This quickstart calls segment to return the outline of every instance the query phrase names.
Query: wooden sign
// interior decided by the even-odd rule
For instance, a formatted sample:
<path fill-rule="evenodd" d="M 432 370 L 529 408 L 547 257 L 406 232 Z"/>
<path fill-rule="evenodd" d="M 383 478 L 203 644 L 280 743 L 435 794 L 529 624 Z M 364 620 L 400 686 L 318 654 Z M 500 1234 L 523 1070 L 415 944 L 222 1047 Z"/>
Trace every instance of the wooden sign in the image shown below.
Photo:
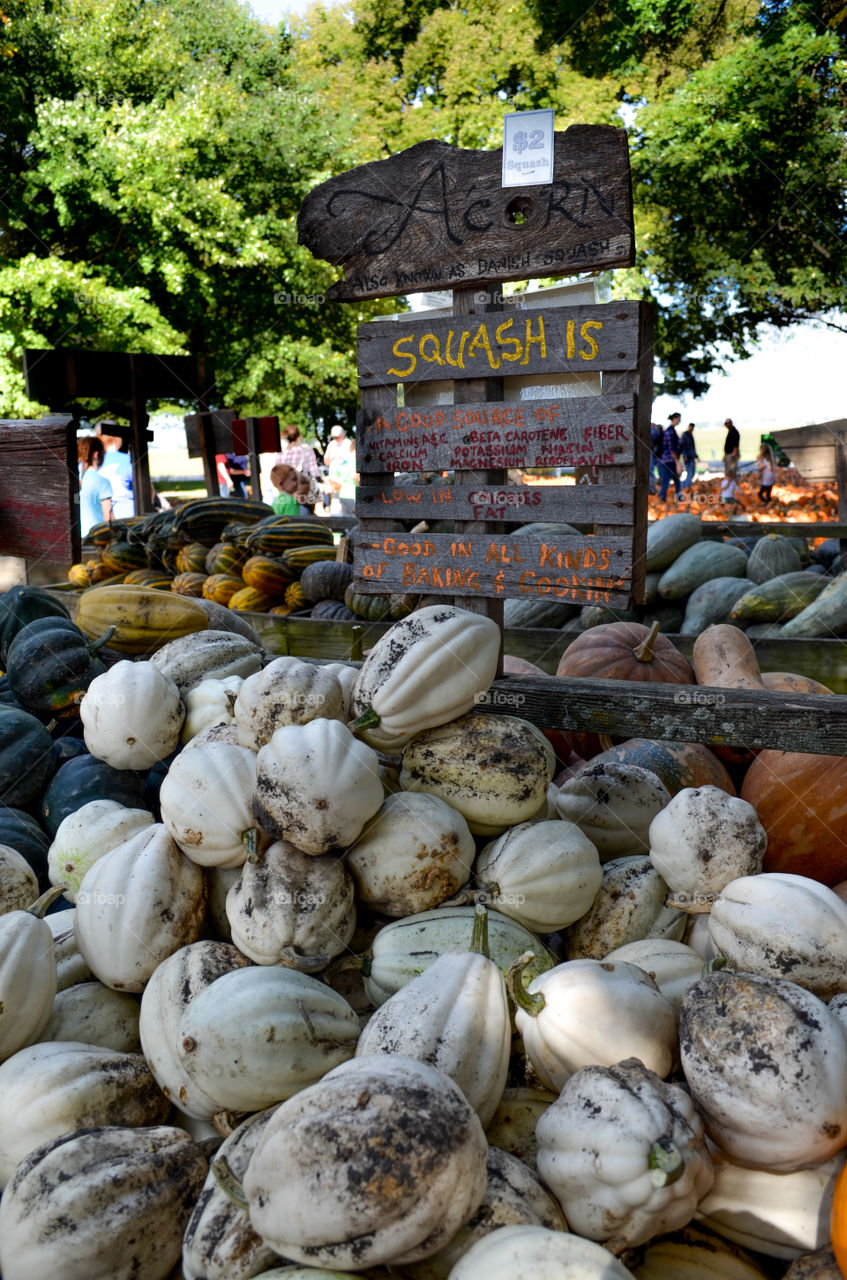
<path fill-rule="evenodd" d="M 633 546 L 631 537 L 553 537 L 432 533 L 418 535 L 397 533 L 376 535 L 363 532 L 356 541 L 357 572 L 375 591 L 513 598 L 520 597 L 572 600 L 615 605 L 627 603 L 631 594 Z"/>
<path fill-rule="evenodd" d="M 637 357 L 638 303 L 623 302 L 598 305 L 526 310 L 502 309 L 459 318 L 411 319 L 400 322 L 374 322 L 359 326 L 358 370 L 360 387 L 497 376 L 599 372 L 631 369 Z"/>
<path fill-rule="evenodd" d="M 246 453 L 246 449 L 237 451 L 233 445 L 233 425 L 234 415 L 233 411 L 224 409 L 210 412 L 206 414 L 191 414 L 183 417 L 188 457 L 205 457 L 205 444 L 211 435 L 211 447 L 213 454 Z M 203 429 L 201 433 L 201 422 Z"/>
<path fill-rule="evenodd" d="M 604 125 L 575 125 L 555 135 L 555 159 L 552 183 L 521 191 L 502 187 L 502 148 L 494 151 L 461 150 L 441 141 L 424 141 L 394 156 L 354 168 L 312 189 L 298 215 L 298 239 L 317 257 L 344 267 L 344 278 L 327 290 L 328 299 L 351 301 L 494 282 L 573 274 L 592 269 L 631 265 L 634 261 L 631 183 L 626 130 Z"/>
<path fill-rule="evenodd" d="M 634 399 L 631 395 L 613 398 L 599 397 L 475 403 L 395 411 L 361 419 L 358 438 L 358 464 L 360 473 L 441 471 L 453 469 L 587 467 L 631 464 L 634 459 Z"/>
<path fill-rule="evenodd" d="M 429 485 L 358 486 L 356 507 L 362 517 L 414 521 L 437 519 L 501 521 L 507 520 L 511 523 L 564 522 L 575 524 L 631 524 L 633 516 L 633 494 L 631 486 L 586 484 L 554 486 L 531 485 L 493 486 L 445 483 Z"/>
<path fill-rule="evenodd" d="M 42 560 L 70 565 L 81 560 L 81 540 L 78 498 L 79 484 L 75 425 L 70 417 L 52 417 L 36 420 L 0 420 L 0 554 L 21 557 L 31 563 Z"/>
<path fill-rule="evenodd" d="M 847 433 L 847 418 L 772 433 L 775 440 L 789 456 L 793 465 L 806 479 L 833 483 L 838 478 L 837 455 L 839 446 L 843 448 Z"/>

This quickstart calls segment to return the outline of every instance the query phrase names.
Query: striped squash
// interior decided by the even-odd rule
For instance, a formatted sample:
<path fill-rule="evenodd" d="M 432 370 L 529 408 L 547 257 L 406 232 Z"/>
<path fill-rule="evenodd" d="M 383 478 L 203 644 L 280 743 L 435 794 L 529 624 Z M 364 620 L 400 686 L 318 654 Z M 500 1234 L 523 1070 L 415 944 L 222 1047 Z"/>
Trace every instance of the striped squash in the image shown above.
<path fill-rule="evenodd" d="M 391 609 L 391 596 L 383 594 L 367 594 L 358 592 L 354 584 L 350 583 L 345 591 L 344 602 L 348 609 L 355 615 L 360 618 L 371 621 L 378 621 L 388 617 Z"/>
<path fill-rule="evenodd" d="M 192 572 L 182 572 L 175 576 L 171 583 L 171 590 L 181 595 L 197 598 L 203 596 L 203 588 L 208 576 L 203 572 Z"/>
<path fill-rule="evenodd" d="M 245 563 L 241 571 L 245 583 L 268 595 L 280 596 L 288 586 L 298 575 L 284 562 L 264 555 L 253 555 Z"/>
<path fill-rule="evenodd" d="M 296 571 L 300 571 L 309 565 L 324 561 L 335 561 L 337 552 L 334 544 L 322 544 L 318 543 L 300 546 L 286 550 L 283 554 L 283 562 Z"/>
<path fill-rule="evenodd" d="M 204 544 L 198 542 L 188 544 L 180 549 L 177 555 L 176 564 L 180 574 L 189 573 L 206 573 L 206 560 L 209 550 Z"/>
<path fill-rule="evenodd" d="M 128 585 L 137 586 L 169 591 L 171 586 L 172 575 L 163 570 L 139 569 L 132 571 L 126 575 L 124 580 Z"/>
<path fill-rule="evenodd" d="M 148 567 L 146 548 L 142 545 L 133 544 L 123 541 L 115 541 L 102 548 L 99 556 L 100 562 L 110 568 L 113 573 L 125 573 L 135 569 Z"/>
<path fill-rule="evenodd" d="M 299 580 L 291 583 L 285 588 L 284 600 L 285 604 L 293 610 L 300 609 L 308 605 Z"/>
<path fill-rule="evenodd" d="M 203 598 L 222 605 L 228 605 L 230 600 L 235 593 L 243 589 L 246 585 L 243 579 L 239 576 L 223 573 L 217 573 L 206 578 L 202 589 Z"/>
<path fill-rule="evenodd" d="M 277 602 L 278 597 L 264 593 L 253 587 L 246 586 L 233 594 L 229 601 L 229 608 L 238 611 L 264 612 Z"/>
<path fill-rule="evenodd" d="M 68 580 L 75 586 L 84 589 L 89 585 L 89 579 L 87 570 L 85 564 L 78 563 L 71 566 L 68 572 Z"/>
<path fill-rule="evenodd" d="M 309 545 L 335 546 L 332 530 L 316 520 L 290 520 L 280 517 L 278 523 L 268 524 L 255 528 L 247 535 L 246 543 L 252 553 L 279 556 L 288 549 Z"/>
<path fill-rule="evenodd" d="M 207 553 L 204 566 L 208 575 L 216 574 L 239 575 L 241 567 L 247 559 L 248 555 L 247 549 L 231 542 L 218 542 Z"/>

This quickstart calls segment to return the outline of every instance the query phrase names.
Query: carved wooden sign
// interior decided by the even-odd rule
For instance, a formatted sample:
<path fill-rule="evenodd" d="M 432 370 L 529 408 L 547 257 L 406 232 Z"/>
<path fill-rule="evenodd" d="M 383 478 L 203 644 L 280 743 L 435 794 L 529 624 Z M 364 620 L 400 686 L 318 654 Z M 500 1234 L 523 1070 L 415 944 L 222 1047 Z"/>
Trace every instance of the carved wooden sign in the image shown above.
<path fill-rule="evenodd" d="M 630 168 L 625 130 L 605 125 L 575 125 L 555 135 L 553 183 L 522 190 L 502 187 L 502 151 L 459 150 L 441 141 L 425 141 L 393 156 L 352 169 L 312 189 L 298 215 L 298 238 L 315 256 L 344 267 L 344 278 L 326 291 L 329 299 L 350 301 L 493 282 L 568 275 L 591 269 L 632 265 L 634 254 Z"/>
<path fill-rule="evenodd" d="M 0 420 L 0 555 L 21 557 L 32 563 L 40 560 L 70 565 L 81 560 L 81 540 L 78 499 L 79 483 L 77 464 L 76 429 L 71 418 L 64 416 L 25 421 Z"/>

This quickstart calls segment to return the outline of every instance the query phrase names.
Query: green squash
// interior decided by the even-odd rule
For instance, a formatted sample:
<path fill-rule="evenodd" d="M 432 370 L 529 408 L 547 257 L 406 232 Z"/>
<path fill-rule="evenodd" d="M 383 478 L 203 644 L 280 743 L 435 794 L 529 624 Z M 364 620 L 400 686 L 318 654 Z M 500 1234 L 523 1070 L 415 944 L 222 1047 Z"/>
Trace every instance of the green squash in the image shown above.
<path fill-rule="evenodd" d="M 300 577 L 300 582 L 306 600 L 316 603 L 327 600 L 344 601 L 345 591 L 352 582 L 353 576 L 353 564 L 335 561 L 319 561 L 308 565 L 304 568 Z"/>
<path fill-rule="evenodd" d="M 46 728 L 36 717 L 25 710 L 3 705 L 0 709 L 0 804 L 16 807 L 25 806 L 39 797 L 52 777 L 54 768 L 53 742 Z"/>
<path fill-rule="evenodd" d="M 93 655 L 105 643 L 107 636 L 92 642 L 87 640 L 80 629 L 67 618 L 47 617 L 34 620 L 19 631 L 9 647 L 7 661 L 11 689 L 20 704 L 27 710 L 48 719 L 59 716 L 78 715 L 81 698 L 93 678 L 105 671 L 105 666 Z"/>
<path fill-rule="evenodd" d="M 111 799 L 130 808 L 145 808 L 144 791 L 146 775 L 127 770 L 117 770 L 87 753 L 68 760 L 58 769 L 44 793 L 40 808 L 41 821 L 52 838 L 64 818 L 90 801 L 97 799 Z"/>
<path fill-rule="evenodd" d="M 9 846 L 21 854 L 36 874 L 40 894 L 51 888 L 48 872 L 48 856 L 51 840 L 34 817 L 20 809 L 12 806 L 0 805 L 0 844 Z"/>
<path fill-rule="evenodd" d="M 7 669 L 7 656 L 10 645 L 20 630 L 31 622 L 39 618 L 52 617 L 69 619 L 69 614 L 65 607 L 45 590 L 36 587 L 14 586 L 0 596 L 0 668 Z"/>
<path fill-rule="evenodd" d="M 344 597 L 344 603 L 355 616 L 370 621 L 379 621 L 388 617 L 391 609 L 391 596 L 384 594 L 373 594 L 359 592 L 352 581 L 345 590 Z"/>

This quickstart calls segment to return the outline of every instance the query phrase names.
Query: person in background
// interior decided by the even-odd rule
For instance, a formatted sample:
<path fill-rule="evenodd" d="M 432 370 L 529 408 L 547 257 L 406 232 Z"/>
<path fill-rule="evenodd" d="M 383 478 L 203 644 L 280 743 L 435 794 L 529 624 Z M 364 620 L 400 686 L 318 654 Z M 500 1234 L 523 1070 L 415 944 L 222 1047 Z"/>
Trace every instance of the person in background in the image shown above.
<path fill-rule="evenodd" d="M 270 470 L 270 480 L 277 492 L 271 504 L 274 512 L 279 515 L 300 515 L 300 504 L 296 495 L 298 484 L 298 473 L 292 466 L 277 463 Z"/>
<path fill-rule="evenodd" d="M 307 516 L 314 516 L 316 503 L 323 498 L 323 493 L 315 476 L 302 472 L 297 472 L 297 486 L 295 492 L 299 505 L 300 514 Z"/>
<path fill-rule="evenodd" d="M 80 442 L 82 446 L 82 474 L 79 497 L 81 534 L 84 537 L 92 527 L 105 521 L 109 522 L 113 519 L 112 508 L 112 489 L 109 480 L 100 473 L 105 454 L 104 446 L 102 440 L 96 436 Z"/>
<path fill-rule="evenodd" d="M 275 459 L 275 463 L 291 466 L 297 471 L 313 477 L 317 481 L 320 476 L 320 472 L 315 452 L 313 448 L 304 442 L 299 426 L 295 424 L 290 424 L 285 427 L 283 447 Z"/>
<path fill-rule="evenodd" d="M 766 444 L 762 444 L 758 455 L 757 462 L 759 473 L 760 486 L 758 492 L 758 496 L 762 504 L 765 505 L 770 502 L 775 478 L 774 461 L 770 447 Z"/>
<path fill-rule="evenodd" d="M 724 475 L 736 478 L 740 451 L 740 435 L 731 418 L 726 418 L 724 425 L 727 431 L 724 446 Z"/>
<path fill-rule="evenodd" d="M 334 437 L 332 442 L 337 447 L 330 452 L 329 447 L 325 456 L 329 456 L 327 480 L 327 487 L 332 495 L 337 496 L 343 515 L 352 516 L 355 511 L 356 477 L 356 451 L 355 442 L 347 437 L 342 428 L 338 428 L 342 433 L 342 437 Z"/>
<path fill-rule="evenodd" d="M 250 475 L 247 457 L 243 455 L 225 454 L 226 467 L 230 478 L 231 490 L 229 496 L 244 499 L 248 497 L 246 485 Z"/>
<path fill-rule="evenodd" d="M 226 456 L 222 454 L 220 455 L 215 455 L 216 473 L 219 489 L 220 496 L 225 498 L 229 495 L 232 488 L 232 480 L 227 467 Z"/>
<path fill-rule="evenodd" d="M 721 480 L 720 491 L 721 495 L 720 498 L 721 504 L 730 508 L 730 514 L 745 510 L 744 504 L 739 494 L 737 482 L 734 476 L 726 474 Z"/>
<path fill-rule="evenodd" d="M 663 432 L 663 442 L 660 466 L 660 490 L 659 495 L 661 503 L 665 501 L 670 483 L 673 482 L 675 490 L 675 497 L 679 497 L 680 489 L 680 480 L 679 476 L 681 443 L 676 429 L 682 417 L 677 411 L 669 415 L 669 424 Z"/>
<path fill-rule="evenodd" d="M 132 464 L 129 454 L 123 450 L 123 438 L 118 434 L 112 434 L 109 429 L 118 426 L 113 420 L 100 420 L 95 429 L 105 448 L 105 456 L 100 472 L 109 482 L 112 488 L 112 509 L 113 519 L 118 520 L 132 517 L 135 513 L 133 490 Z"/>
<path fill-rule="evenodd" d="M 663 440 L 663 431 L 660 424 L 653 422 L 651 426 L 651 452 L 649 482 L 649 492 L 657 492 L 660 486 L 661 474 L 661 460 Z"/>
<path fill-rule="evenodd" d="M 693 432 L 695 423 L 691 422 L 687 426 L 680 437 L 681 457 L 685 473 L 680 485 L 681 491 L 690 490 L 696 471 L 696 463 L 699 458 L 696 449 Z"/>
<path fill-rule="evenodd" d="M 323 456 L 324 465 L 329 469 L 335 459 L 347 453 L 349 444 L 345 428 L 339 424 L 335 424 L 330 431 L 330 439 Z"/>

